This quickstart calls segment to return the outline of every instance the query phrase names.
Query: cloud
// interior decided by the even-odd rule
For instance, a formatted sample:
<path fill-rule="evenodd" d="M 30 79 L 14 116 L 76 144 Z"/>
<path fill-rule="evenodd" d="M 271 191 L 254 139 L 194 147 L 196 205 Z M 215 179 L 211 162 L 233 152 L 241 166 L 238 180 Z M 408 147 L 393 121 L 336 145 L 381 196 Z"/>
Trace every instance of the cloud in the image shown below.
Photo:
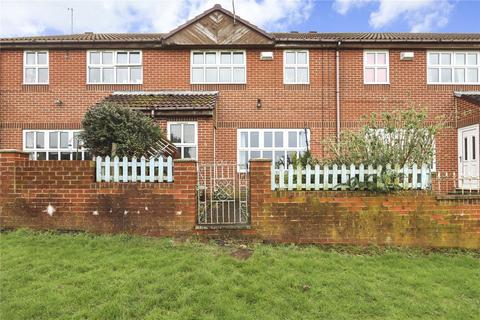
<path fill-rule="evenodd" d="M 452 1 L 448 0 L 335 0 L 333 6 L 336 11 L 343 15 L 347 14 L 350 10 L 366 6 L 376 5 L 376 9 L 370 13 L 369 24 L 376 29 L 381 29 L 398 20 L 402 20 L 406 22 L 410 28 L 410 32 L 428 32 L 445 26 L 448 22 L 448 18 L 453 6 Z"/>
<path fill-rule="evenodd" d="M 13 36 L 70 33 L 70 16 L 67 8 L 74 7 L 74 33 L 80 33 L 88 31 L 95 32 L 167 32 L 218 3 L 228 10 L 232 10 L 232 0 L 83 0 L 0 0 L 0 36 Z M 235 5 L 237 14 L 248 21 L 268 30 L 284 30 L 291 26 L 302 22 L 308 19 L 313 9 L 313 0 L 236 0 Z"/>

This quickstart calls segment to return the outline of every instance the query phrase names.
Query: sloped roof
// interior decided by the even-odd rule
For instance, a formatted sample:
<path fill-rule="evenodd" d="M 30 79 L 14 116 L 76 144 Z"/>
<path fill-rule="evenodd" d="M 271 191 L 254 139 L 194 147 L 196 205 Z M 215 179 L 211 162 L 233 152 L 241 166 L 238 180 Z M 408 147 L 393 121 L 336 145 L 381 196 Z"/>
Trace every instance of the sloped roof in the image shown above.
<path fill-rule="evenodd" d="M 89 43 L 94 42 L 140 42 L 161 41 L 165 33 L 99 33 L 87 32 L 82 34 L 58 35 L 37 36 L 8 38 L 1 38 L 0 43 L 33 43 L 31 42 L 40 43 L 54 43 L 61 42 L 68 43 L 85 42 Z"/>
<path fill-rule="evenodd" d="M 271 33 L 277 41 L 336 41 L 369 42 L 450 42 L 454 41 L 467 42 L 471 41 L 480 42 L 480 33 L 382 33 L 368 32 L 346 33 L 326 33 L 310 32 L 306 33 L 302 32 L 287 32 L 283 33 Z"/>
<path fill-rule="evenodd" d="M 480 91 L 458 91 L 454 92 L 455 97 L 457 97 L 468 101 L 478 105 L 480 106 Z"/>

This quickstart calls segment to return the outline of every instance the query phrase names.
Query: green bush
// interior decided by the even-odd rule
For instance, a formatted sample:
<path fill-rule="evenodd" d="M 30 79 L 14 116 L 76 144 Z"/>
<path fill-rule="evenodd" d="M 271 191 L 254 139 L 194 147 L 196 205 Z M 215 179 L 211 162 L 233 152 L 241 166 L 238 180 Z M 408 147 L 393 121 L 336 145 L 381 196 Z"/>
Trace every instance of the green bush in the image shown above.
<path fill-rule="evenodd" d="M 147 156 L 147 152 L 153 143 L 162 138 L 163 134 L 159 126 L 154 123 L 152 119 L 137 111 L 132 110 L 128 108 L 107 103 L 103 103 L 90 108 L 85 115 L 82 124 L 84 130 L 81 134 L 81 138 L 84 143 L 84 147 L 89 149 L 94 156 L 119 156 L 136 157 Z"/>

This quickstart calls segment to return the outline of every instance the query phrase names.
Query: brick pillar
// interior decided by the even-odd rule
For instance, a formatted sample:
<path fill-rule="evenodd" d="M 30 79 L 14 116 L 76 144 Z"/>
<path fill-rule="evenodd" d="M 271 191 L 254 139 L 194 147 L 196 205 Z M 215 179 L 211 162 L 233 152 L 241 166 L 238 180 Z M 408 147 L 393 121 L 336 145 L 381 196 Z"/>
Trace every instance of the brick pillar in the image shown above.
<path fill-rule="evenodd" d="M 15 170 L 18 162 L 25 161 L 29 159 L 29 154 L 18 150 L 0 150 L 0 199 L 7 197 L 10 194 L 14 192 L 15 178 Z"/>
<path fill-rule="evenodd" d="M 250 200 L 251 222 L 252 226 L 255 228 L 259 227 L 263 220 L 264 204 L 265 198 L 270 196 L 271 192 L 271 159 L 252 159 L 250 162 Z"/>
<path fill-rule="evenodd" d="M 195 227 L 196 223 L 196 197 L 197 175 L 197 163 L 195 160 L 185 159 L 174 160 L 174 185 L 175 191 L 174 196 L 176 215 L 176 220 L 175 232 L 185 233 L 191 232 Z"/>

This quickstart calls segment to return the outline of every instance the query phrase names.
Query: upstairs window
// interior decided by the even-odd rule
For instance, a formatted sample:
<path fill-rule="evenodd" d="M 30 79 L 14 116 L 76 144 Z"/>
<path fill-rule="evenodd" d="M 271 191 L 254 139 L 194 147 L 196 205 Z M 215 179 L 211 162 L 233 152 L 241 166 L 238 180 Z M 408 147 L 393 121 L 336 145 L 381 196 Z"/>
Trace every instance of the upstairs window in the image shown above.
<path fill-rule="evenodd" d="M 369 51 L 364 51 L 364 84 L 389 84 L 389 51 Z"/>
<path fill-rule="evenodd" d="M 480 84 L 480 52 L 470 51 L 432 51 L 427 53 L 427 73 L 428 84 Z"/>
<path fill-rule="evenodd" d="M 242 84 L 246 83 L 246 55 L 245 51 L 192 51 L 191 58 L 191 84 Z"/>
<path fill-rule="evenodd" d="M 285 50 L 284 53 L 284 84 L 309 84 L 309 52 L 306 50 Z"/>
<path fill-rule="evenodd" d="M 83 144 L 79 138 L 80 130 L 23 130 L 23 150 L 30 153 L 30 159 L 35 160 L 92 160 L 91 156 L 83 146 Z"/>
<path fill-rule="evenodd" d="M 142 69 L 142 55 L 141 51 L 87 51 L 87 84 L 142 84 L 143 80 Z"/>
<path fill-rule="evenodd" d="M 49 80 L 49 66 L 48 51 L 24 51 L 24 84 L 48 84 Z"/>

